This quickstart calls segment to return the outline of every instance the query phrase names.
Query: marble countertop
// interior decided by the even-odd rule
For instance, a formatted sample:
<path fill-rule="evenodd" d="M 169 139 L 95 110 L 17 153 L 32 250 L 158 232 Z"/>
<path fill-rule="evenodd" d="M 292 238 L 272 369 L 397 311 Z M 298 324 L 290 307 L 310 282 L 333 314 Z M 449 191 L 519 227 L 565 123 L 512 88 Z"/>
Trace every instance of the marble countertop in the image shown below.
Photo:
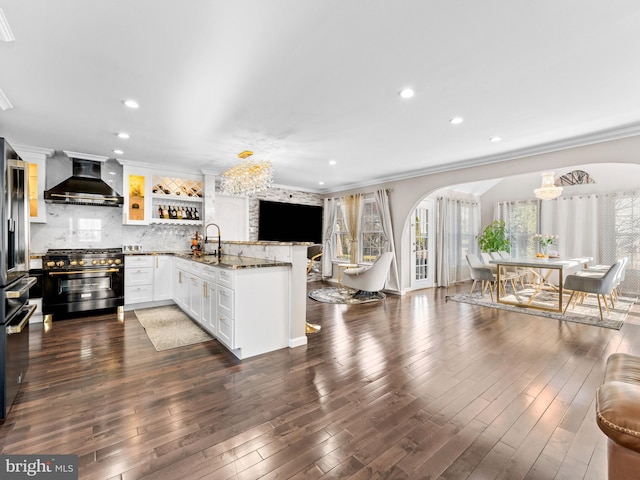
<path fill-rule="evenodd" d="M 208 254 L 196 256 L 189 251 L 149 251 L 145 252 L 126 253 L 125 256 L 156 255 L 171 255 L 196 262 L 201 264 L 218 266 L 229 269 L 264 268 L 268 267 L 289 266 L 292 264 L 286 262 L 269 260 L 265 259 L 242 256 L 228 255 L 223 254 L 220 259 L 214 255 Z"/>

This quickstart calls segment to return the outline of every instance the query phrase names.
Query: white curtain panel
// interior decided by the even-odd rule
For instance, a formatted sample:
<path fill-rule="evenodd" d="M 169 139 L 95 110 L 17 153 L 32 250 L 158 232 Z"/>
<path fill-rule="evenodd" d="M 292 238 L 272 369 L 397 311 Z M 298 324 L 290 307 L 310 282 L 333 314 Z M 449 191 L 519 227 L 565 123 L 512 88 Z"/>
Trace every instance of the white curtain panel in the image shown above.
<path fill-rule="evenodd" d="M 470 272 L 465 257 L 467 253 L 477 253 L 477 242 L 476 238 L 479 232 L 480 207 L 478 203 L 466 200 L 459 200 L 446 197 L 439 197 L 436 202 L 436 266 L 435 279 L 439 287 L 445 287 L 455 283 L 470 280 Z"/>
<path fill-rule="evenodd" d="M 449 198 L 441 197 L 436 200 L 436 239 L 435 262 L 435 280 L 440 287 L 445 287 L 450 285 L 450 279 L 449 274 L 447 241 L 449 220 Z"/>
<path fill-rule="evenodd" d="M 393 252 L 394 254 L 390 270 L 390 287 L 399 290 L 399 276 L 395 251 L 393 232 L 389 202 L 388 190 L 384 189 L 375 190 L 374 196 L 381 221 L 383 231 L 387 240 L 387 251 Z"/>
<path fill-rule="evenodd" d="M 339 199 L 335 198 L 326 198 L 324 204 L 324 242 L 322 260 L 322 277 L 332 277 L 333 273 L 333 265 L 332 260 L 334 256 L 333 247 L 333 241 L 332 241 L 334 233 Z"/>
<path fill-rule="evenodd" d="M 600 207 L 598 195 L 583 195 L 585 196 L 561 197 L 555 199 L 541 202 L 540 229 L 540 234 L 550 234 L 559 235 L 555 242 L 555 248 L 562 257 L 570 258 L 586 256 L 593 256 L 596 263 L 600 263 Z"/>

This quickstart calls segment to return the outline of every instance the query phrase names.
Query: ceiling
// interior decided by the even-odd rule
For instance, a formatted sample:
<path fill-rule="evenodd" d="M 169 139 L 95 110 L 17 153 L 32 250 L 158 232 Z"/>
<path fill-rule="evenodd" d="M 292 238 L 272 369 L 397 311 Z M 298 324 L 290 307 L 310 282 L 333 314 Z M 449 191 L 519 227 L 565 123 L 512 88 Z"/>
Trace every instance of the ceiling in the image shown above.
<path fill-rule="evenodd" d="M 94 3 L 84 0 L 0 0 L 15 41 L 0 43 L 0 88 L 14 107 L 0 112 L 0 132 L 10 143 L 114 157 L 159 165 L 220 172 L 238 162 L 237 154 L 246 149 L 273 162 L 275 184 L 323 193 L 428 172 L 509 158 L 517 152 L 544 150 L 578 136 L 583 144 L 594 132 L 640 132 L 639 88 L 640 75 L 640 3 L 635 0 L 584 1 L 476 0 L 423 1 L 339 0 L 306 1 L 296 0 L 112 0 Z M 397 93 L 406 86 L 415 89 L 414 98 L 402 99 Z M 136 111 L 123 106 L 124 99 L 134 99 L 141 105 Z M 455 115 L 465 118 L 459 126 L 448 123 Z M 129 132 L 129 140 L 118 139 L 116 132 Z"/>

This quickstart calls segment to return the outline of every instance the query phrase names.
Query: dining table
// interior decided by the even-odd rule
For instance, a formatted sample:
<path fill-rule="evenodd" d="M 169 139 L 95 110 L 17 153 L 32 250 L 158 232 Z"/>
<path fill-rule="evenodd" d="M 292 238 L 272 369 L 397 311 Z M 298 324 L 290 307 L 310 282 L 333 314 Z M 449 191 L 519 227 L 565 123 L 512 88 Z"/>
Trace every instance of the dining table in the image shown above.
<path fill-rule="evenodd" d="M 501 284 L 501 276 L 505 277 L 506 268 L 514 268 L 526 269 L 533 279 L 532 284 L 533 291 L 527 299 L 522 298 L 516 289 L 513 296 L 517 301 L 506 300 L 500 296 L 500 288 L 496 289 L 496 301 L 499 303 L 563 313 L 563 292 L 564 276 L 567 271 L 573 271 L 581 267 L 586 268 L 589 262 L 593 261 L 593 257 L 586 256 L 573 258 L 549 257 L 521 257 L 493 259 L 489 263 L 496 265 L 496 274 L 497 286 Z M 558 297 L 557 308 L 548 306 L 544 304 L 535 303 L 535 298 L 544 290 L 557 292 Z M 558 272 L 558 278 L 557 285 L 551 281 L 552 272 Z"/>

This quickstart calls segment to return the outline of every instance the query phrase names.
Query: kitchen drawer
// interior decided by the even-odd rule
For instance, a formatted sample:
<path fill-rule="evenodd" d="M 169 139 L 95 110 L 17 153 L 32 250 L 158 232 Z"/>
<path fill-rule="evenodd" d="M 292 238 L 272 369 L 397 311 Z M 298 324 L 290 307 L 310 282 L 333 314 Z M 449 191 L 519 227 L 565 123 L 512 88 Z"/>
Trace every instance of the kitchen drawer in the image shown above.
<path fill-rule="evenodd" d="M 235 349 L 234 338 L 234 320 L 224 315 L 218 314 L 217 329 L 217 339 L 226 346 L 231 349 Z"/>
<path fill-rule="evenodd" d="M 210 283 L 217 283 L 217 269 L 218 268 L 207 265 L 203 265 L 201 270 L 199 273 L 201 277 L 205 280 Z"/>
<path fill-rule="evenodd" d="M 131 286 L 125 286 L 125 304 L 133 304 L 145 302 L 149 302 L 153 300 L 153 289 L 152 285 L 139 285 Z"/>
<path fill-rule="evenodd" d="M 153 268 L 149 267 L 141 268 L 135 268 L 127 267 L 125 270 L 125 286 L 144 285 L 153 285 Z"/>
<path fill-rule="evenodd" d="M 217 268 L 217 284 L 233 289 L 234 287 L 234 272 L 221 268 Z"/>
<path fill-rule="evenodd" d="M 234 291 L 228 288 L 219 285 L 217 294 L 218 296 L 217 308 L 219 313 L 234 318 Z"/>
<path fill-rule="evenodd" d="M 125 264 L 126 268 L 135 267 L 133 268 L 142 267 L 153 267 L 154 263 L 153 260 L 153 256 L 147 255 L 126 255 L 125 258 Z"/>

